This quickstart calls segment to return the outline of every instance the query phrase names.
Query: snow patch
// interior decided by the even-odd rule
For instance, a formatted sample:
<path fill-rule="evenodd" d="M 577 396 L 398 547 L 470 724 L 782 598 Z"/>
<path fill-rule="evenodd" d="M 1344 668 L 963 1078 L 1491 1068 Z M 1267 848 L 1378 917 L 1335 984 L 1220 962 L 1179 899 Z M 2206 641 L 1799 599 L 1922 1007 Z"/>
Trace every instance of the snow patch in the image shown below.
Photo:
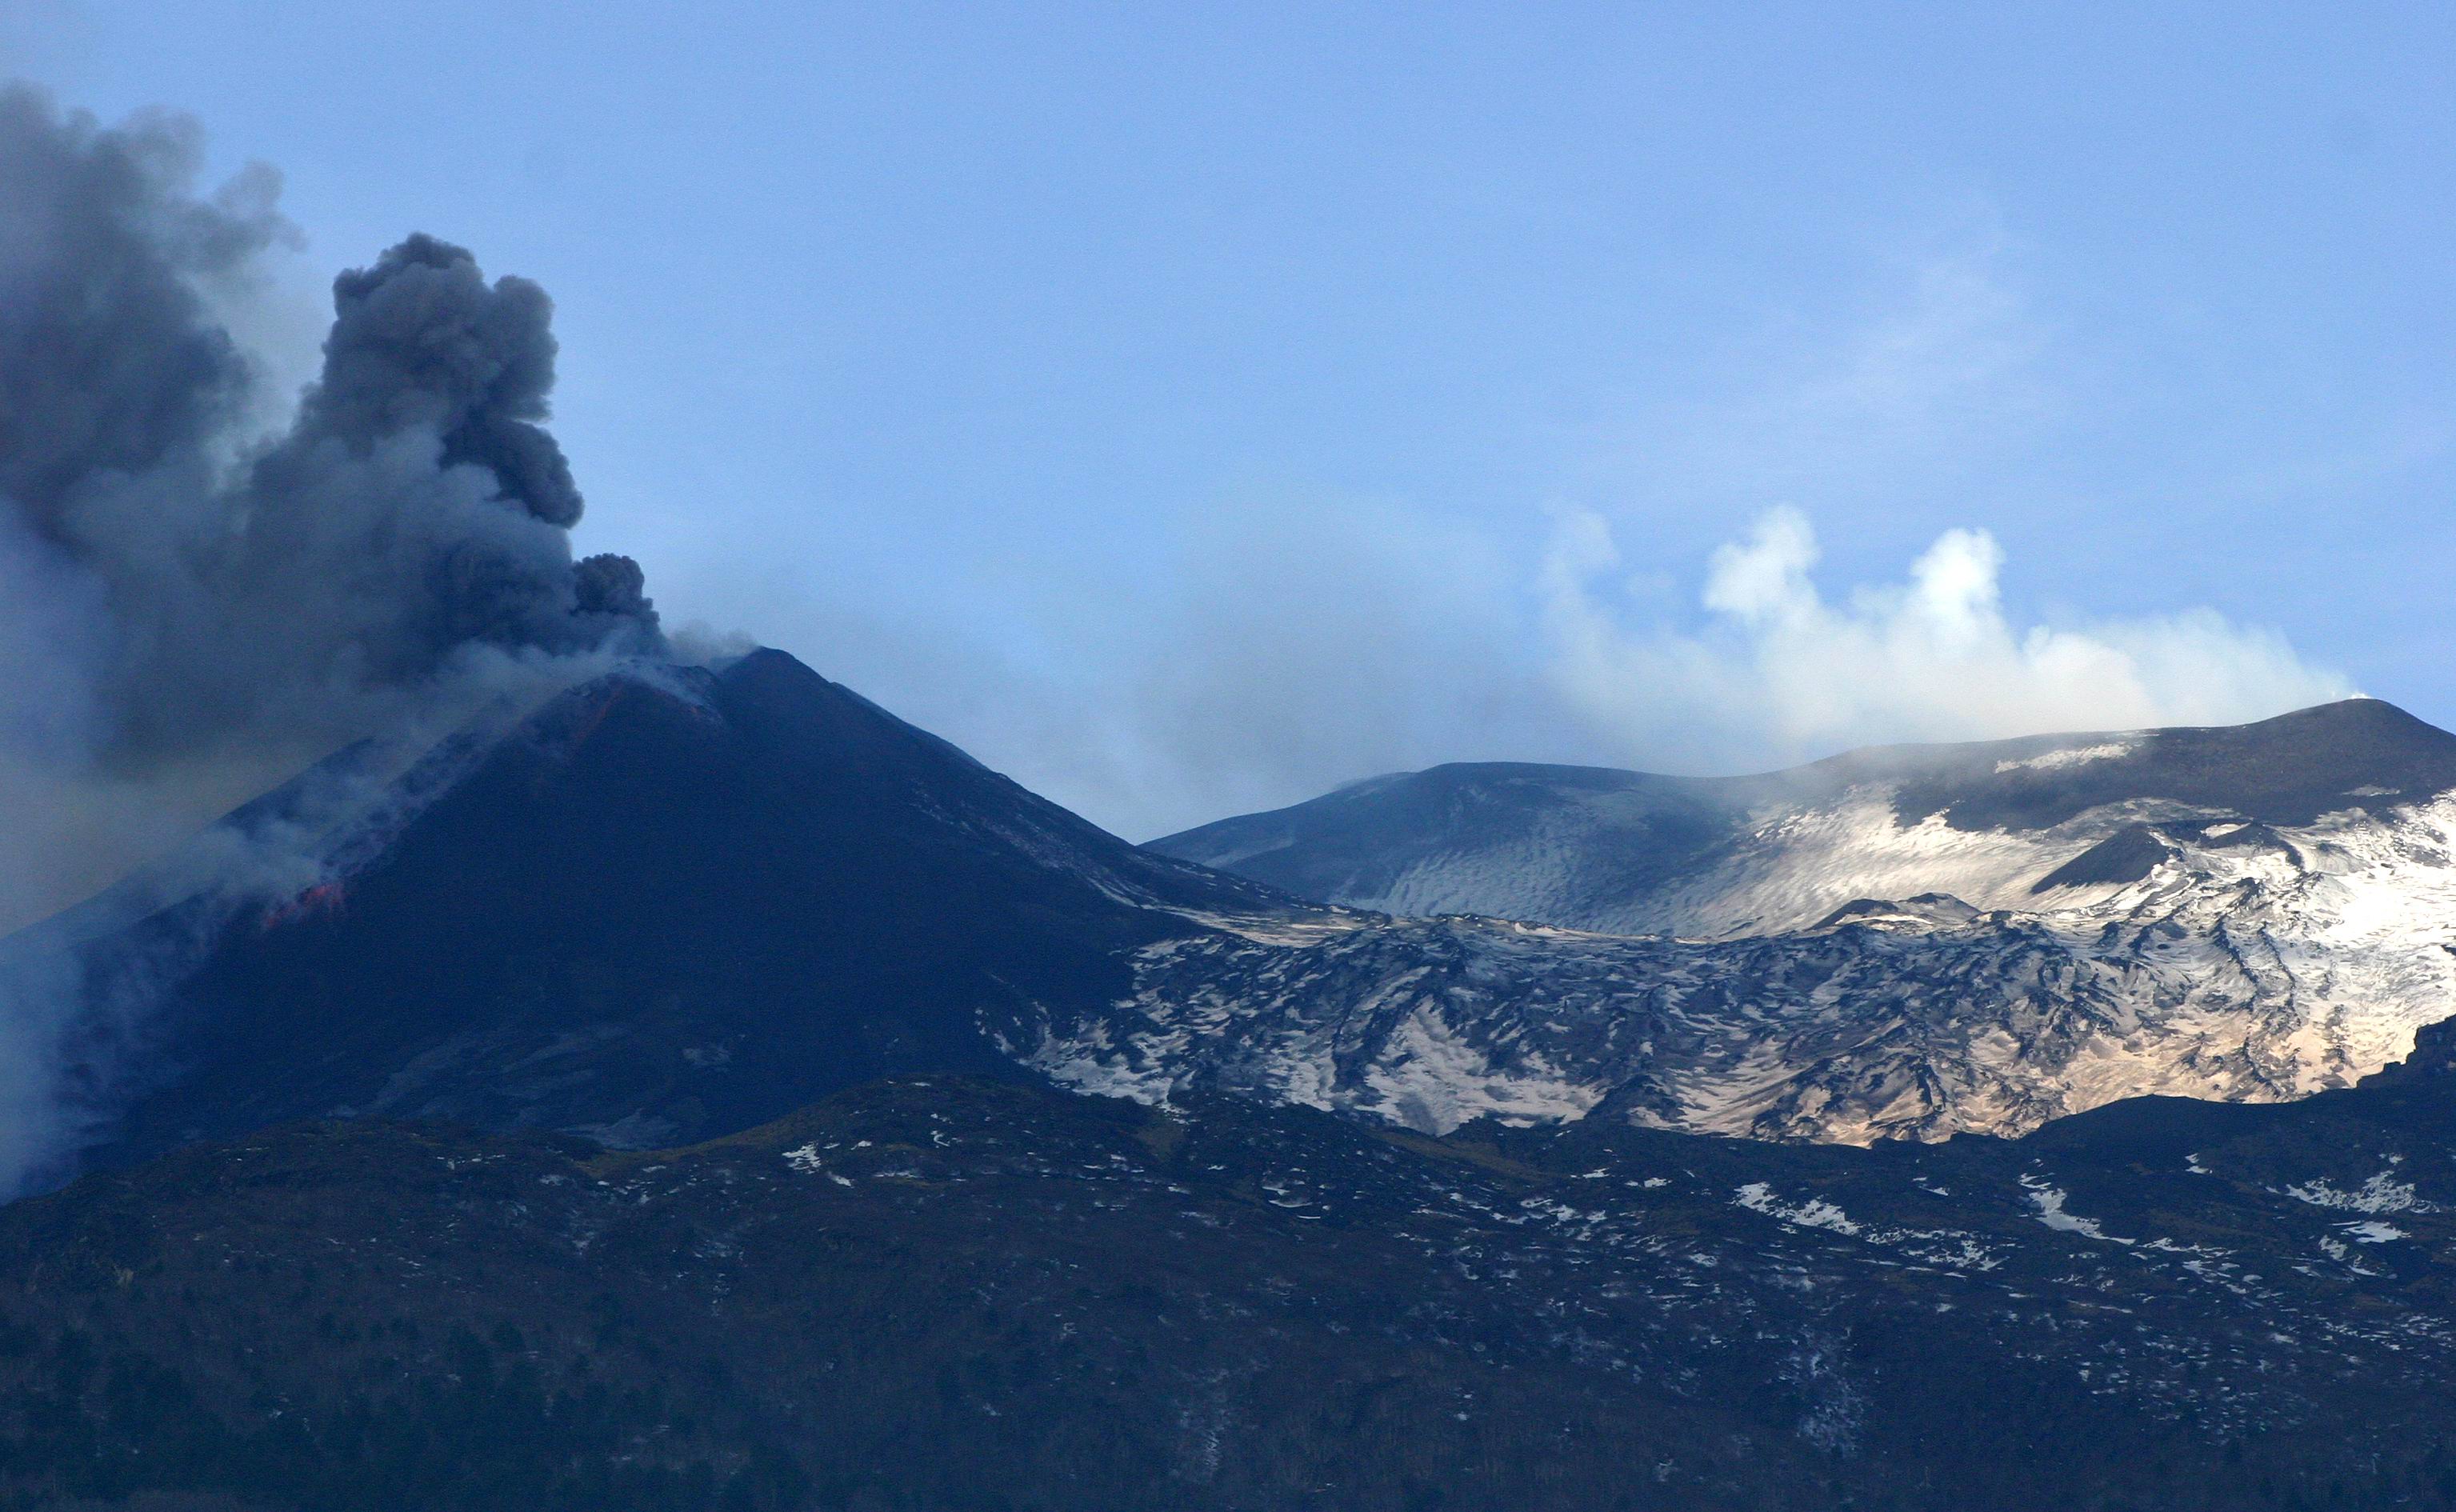
<path fill-rule="evenodd" d="M 1738 1188 L 1734 1199 L 1735 1206 L 1771 1216 L 1789 1225 L 1828 1230 L 1857 1237 L 1865 1232 L 1862 1226 L 1850 1218 L 1838 1206 L 1820 1198 L 1811 1198 L 1803 1203 L 1787 1205 L 1775 1198 L 1767 1183 L 1753 1182 Z"/>
<path fill-rule="evenodd" d="M 2002 774 L 2016 770 L 2049 770 L 2126 757 L 2139 748 L 2138 743 L 2127 741 L 2053 750 L 2031 758 L 2000 761 L 1995 764 L 1994 772 Z"/>
<path fill-rule="evenodd" d="M 2359 1243 L 2369 1244 L 2383 1243 L 2410 1237 L 2405 1232 L 2379 1220 L 2366 1220 L 2360 1222 L 2342 1224 L 2337 1226 Z"/>
<path fill-rule="evenodd" d="M 2129 1246 L 2138 1242 L 2131 1238 L 2113 1236 L 2104 1233 L 2098 1220 L 2075 1216 L 2065 1211 L 2066 1192 L 2025 1175 L 2020 1180 L 2036 1211 L 2036 1219 L 2053 1230 L 2077 1234 L 2097 1240 Z"/>
<path fill-rule="evenodd" d="M 2370 1214 L 2408 1212 L 2430 1213 L 2438 1211 L 2437 1205 L 2419 1198 L 2412 1184 L 2394 1180 L 2390 1173 L 2384 1171 L 2368 1178 L 2361 1187 L 2348 1193 L 2322 1178 L 2283 1188 L 2283 1195 L 2316 1207 Z"/>

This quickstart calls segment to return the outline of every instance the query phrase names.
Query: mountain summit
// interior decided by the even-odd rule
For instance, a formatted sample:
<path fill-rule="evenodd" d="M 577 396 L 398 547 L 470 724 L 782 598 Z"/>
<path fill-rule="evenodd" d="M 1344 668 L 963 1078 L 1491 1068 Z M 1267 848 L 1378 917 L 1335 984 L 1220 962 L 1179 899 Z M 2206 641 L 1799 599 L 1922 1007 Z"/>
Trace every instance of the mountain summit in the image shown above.
<path fill-rule="evenodd" d="M 1152 842 L 1150 848 L 1252 877 L 1306 898 L 1407 914 L 1477 913 L 1608 932 L 1725 936 L 1808 926 L 1855 899 L 1944 890 L 1979 905 L 2021 906 L 2036 884 L 2137 821 L 2172 817 L 2200 828 L 2242 825 L 2238 848 L 2281 828 L 2380 818 L 2456 791 L 2456 737 L 2379 700 L 2350 699 L 2244 725 L 2071 734 L 1973 744 L 1868 747 L 1775 774 L 1695 779 L 1603 768 L 1501 763 L 1451 765 L 1359 783 L 1292 807 L 1223 820 Z"/>

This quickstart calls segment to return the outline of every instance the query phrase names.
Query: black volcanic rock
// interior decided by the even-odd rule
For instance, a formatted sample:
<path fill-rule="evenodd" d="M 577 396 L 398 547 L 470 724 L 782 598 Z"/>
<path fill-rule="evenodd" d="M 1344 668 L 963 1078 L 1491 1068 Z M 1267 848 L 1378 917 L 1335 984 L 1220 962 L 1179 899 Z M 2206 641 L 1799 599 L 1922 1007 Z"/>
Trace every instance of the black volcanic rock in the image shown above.
<path fill-rule="evenodd" d="M 2043 877 L 2032 889 L 2040 894 L 2060 887 L 2131 883 L 2145 878 L 2173 853 L 2170 848 L 2146 825 L 2132 823 Z"/>
<path fill-rule="evenodd" d="M 1032 1005 L 1106 1002 L 1127 985 L 1119 953 L 1185 925 L 1170 909 L 1271 908 L 1260 889 L 1137 850 L 1030 793 L 777 651 L 758 651 L 718 670 L 645 668 L 574 688 L 458 766 L 444 790 L 328 881 L 216 923 L 208 951 L 152 1008 L 151 1090 L 125 1112 L 99 1154 L 125 1160 L 189 1139 L 328 1114 L 448 1117 L 495 1128 L 573 1129 L 620 1146 L 671 1143 L 747 1127 L 834 1089 L 902 1071 L 1008 1071 L 993 1039 Z M 142 955 L 159 919 L 84 947 L 89 961 Z"/>
<path fill-rule="evenodd" d="M 2446 1098 L 2456 1102 L 2456 1017 L 2420 1028 L 2413 1052 L 2405 1061 L 2390 1065 L 2364 1079 L 2359 1086 L 2365 1089 L 2406 1089 L 2425 1099 Z"/>

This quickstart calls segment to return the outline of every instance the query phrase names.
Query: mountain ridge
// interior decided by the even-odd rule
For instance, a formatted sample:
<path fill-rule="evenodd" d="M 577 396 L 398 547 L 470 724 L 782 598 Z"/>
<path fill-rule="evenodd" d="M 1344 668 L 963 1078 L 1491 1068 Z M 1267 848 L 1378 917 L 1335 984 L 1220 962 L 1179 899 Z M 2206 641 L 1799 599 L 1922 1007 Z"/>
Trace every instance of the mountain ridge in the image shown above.
<path fill-rule="evenodd" d="M 1488 803 L 1506 809 L 1505 788 L 1517 784 L 1634 795 L 1658 802 L 1668 813 L 1744 810 L 1774 800 L 1827 798 L 1854 787 L 1887 784 L 1897 789 L 1896 814 L 1908 824 L 1940 812 L 1954 828 L 2050 828 L 2092 806 L 2141 798 L 2231 807 L 2257 823 L 2306 825 L 2332 808 L 2374 811 L 2456 787 L 2456 738 L 2382 700 L 2357 696 L 2242 725 L 2052 733 L 1976 742 L 1866 746 L 1791 767 L 1734 775 L 1692 776 L 1602 766 L 1519 762 L 1460 762 L 1363 779 L 1293 806 L 1223 819 L 1151 840 L 1146 848 L 1256 876 L 1302 896 L 1354 903 L 1359 890 L 1336 881 L 1342 824 L 1387 848 L 1399 824 L 1371 835 L 1377 814 L 1351 811 L 1378 806 L 1402 810 L 1426 846 L 1440 842 L 1428 823 L 1462 804 Z M 1981 793 L 1950 791 L 1942 780 L 1982 773 L 1996 780 Z M 1284 853 L 1300 845 L 1324 852 L 1300 859 Z M 1494 916 L 1525 916 L 1484 908 Z"/>
<path fill-rule="evenodd" d="M 1942 1139 L 1964 1129 L 2014 1134 L 2098 1103 L 2149 1093 L 2271 1101 L 2349 1083 L 2405 1053 L 2417 1025 L 2447 1015 L 2456 962 L 2428 920 L 2456 916 L 2456 874 L 2415 858 L 2456 851 L 2456 811 L 2349 808 L 2315 828 L 2227 822 L 2170 800 L 2130 800 L 2032 833 L 1957 831 L 1936 811 L 1905 826 L 1890 789 L 1845 788 L 1837 805 L 1759 817 L 1707 834 L 1720 870 L 1688 870 L 1677 847 L 1647 852 L 1662 906 L 1722 910 L 1695 936 L 1599 931 L 1366 900 L 1388 911 L 1321 903 L 1117 840 L 776 651 L 711 668 L 636 668 L 577 686 L 510 724 L 451 741 L 374 803 L 379 824 L 333 828 L 272 887 L 174 908 L 39 957 L 85 996 L 80 1018 L 120 1035 L 66 1047 L 62 1094 L 84 1130 L 80 1158 L 121 1164 L 187 1141 L 312 1115 L 445 1116 L 495 1129 L 567 1130 L 620 1148 L 708 1138 L 875 1075 L 952 1072 L 1026 1077 L 1155 1101 L 1208 1091 L 1302 1104 L 1439 1134 L 1484 1116 L 1538 1124 L 1585 1118 L 1784 1140 Z M 2045 737 L 1955 759 L 1990 781 L 2110 761 L 2089 737 Z M 1554 848 L 1572 857 L 1594 834 L 1555 828 Z M 28 1180 L 58 1180 L 72 1166 L 58 1152 Z"/>
<path fill-rule="evenodd" d="M 1975 745 L 1873 747 L 1782 773 L 1713 780 L 1515 764 L 1442 766 L 1186 832 L 1156 846 L 1333 905 L 1386 912 L 1479 953 L 1476 920 L 1508 919 L 1588 937 L 1563 949 L 1554 1002 L 1514 1010 L 1472 985 L 1399 1034 L 1371 1014 L 1307 1011 L 1280 993 L 1279 1080 L 1373 1103 L 1371 1084 L 1405 1081 L 1443 1043 L 1463 1085 L 1515 1086 L 1567 1106 L 1770 1138 L 1942 1137 L 1960 1128 L 2015 1132 L 2113 1097 L 2161 1092 L 2268 1101 L 2346 1084 L 2405 1055 L 2417 1027 L 2456 1013 L 2456 739 L 2378 700 L 2347 700 L 2245 725 L 2040 736 Z M 1368 1001 L 1396 963 L 1324 993 Z M 1298 1048 L 1362 1035 L 1373 1050 L 1328 1055 Z M 1491 1073 L 1528 1044 L 1546 1053 Z"/>

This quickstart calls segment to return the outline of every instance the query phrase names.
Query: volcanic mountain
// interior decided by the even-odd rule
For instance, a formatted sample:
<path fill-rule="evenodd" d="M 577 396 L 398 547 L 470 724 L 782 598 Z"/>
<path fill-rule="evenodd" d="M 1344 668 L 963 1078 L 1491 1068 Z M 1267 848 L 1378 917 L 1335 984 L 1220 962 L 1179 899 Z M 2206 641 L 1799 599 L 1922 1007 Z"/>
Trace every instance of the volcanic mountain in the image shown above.
<path fill-rule="evenodd" d="M 1248 836 L 1209 853 L 1267 879 L 1247 880 L 1113 838 L 776 651 L 713 668 L 636 665 L 572 688 L 533 712 L 481 723 L 397 772 L 366 751 L 346 752 L 217 826 L 183 857 L 0 948 L 0 986 L 60 1022 L 47 1145 L 13 1154 L 18 1185 L 304 1116 L 437 1117 L 637 1149 L 724 1135 L 882 1074 L 963 1073 L 1029 1077 L 1159 1103 L 1208 1091 L 1346 1113 L 1439 1134 L 1483 1117 L 1519 1125 L 1577 1121 L 1842 1142 L 2009 1132 L 2140 1093 L 2269 1102 L 2344 1084 L 2405 1054 L 2416 1027 L 2456 1010 L 2456 808 L 2447 807 L 2456 742 L 2379 704 L 2346 704 L 2237 731 L 2174 731 L 1854 754 L 1800 773 L 1718 784 L 1547 768 L 1445 768 L 1201 832 Z M 1543 899 L 1628 897 L 1620 914 L 1553 922 L 1373 912 L 1276 891 L 1315 874 L 1256 864 L 1333 852 L 1323 834 L 1388 840 L 1382 907 L 1481 904 L 1543 916 Z"/>
<path fill-rule="evenodd" d="M 1089 1011 L 1127 993 L 1134 950 L 1190 929 L 1185 914 L 1274 909 L 1268 889 L 1133 848 L 1016 787 L 779 652 L 760 651 L 715 670 L 650 665 L 576 686 L 512 726 L 451 740 L 401 776 L 346 803 L 354 752 L 217 826 L 173 872 L 215 877 L 210 859 L 276 834 L 285 866 L 155 907 L 164 885 L 147 878 L 10 944 L 16 980 L 53 983 L 93 1030 L 65 1048 L 71 1088 L 106 1160 L 308 1115 L 449 1117 L 488 1127 L 571 1130 L 613 1145 L 657 1145 L 742 1129 L 837 1089 L 906 1070 L 1015 1072 L 998 1044 L 1046 1011 Z M 304 806 L 343 815 L 304 839 L 282 823 Z"/>
<path fill-rule="evenodd" d="M 778 653 L 707 669 L 636 666 L 449 741 L 405 768 L 353 751 L 217 826 L 196 853 L 10 945 L 13 985 L 49 960 L 91 1012 L 126 1006 L 128 1032 L 72 1040 L 106 1169 L 0 1216 L 0 1507 L 619 1509 L 874 1507 L 1886 1508 L 2456 1504 L 2444 1379 L 2455 1362 L 2456 1027 L 2426 1028 L 2410 1061 L 2362 1085 L 2267 1107 L 2122 1095 L 2129 1077 L 2256 1101 L 2285 1096 L 2179 1044 L 2254 1041 L 2306 999 L 2242 997 L 2244 975 L 2160 996 L 2248 915 L 2198 916 L 2214 857 L 2282 855 L 2314 896 L 2366 825 L 2416 835 L 2432 799 L 2371 792 L 2343 809 L 2194 819 L 2187 799 L 2111 799 L 2159 848 L 2145 875 L 2056 882 L 2150 918 L 2083 940 L 2051 912 L 1909 898 L 1762 934 L 1688 942 L 1466 916 L 1406 918 L 1311 903 L 1115 841 Z M 2040 1123 L 2029 1136 L 1836 1148 L 1700 1135 L 1867 1132 L 1871 1107 L 1927 1110 L 1880 1133 Z M 1955 828 L 1944 807 L 1885 821 L 2009 846 L 2091 818 L 2098 803 L 2031 830 Z M 1829 802 L 1899 805 L 1899 782 Z M 2279 838 L 2226 848 L 2236 823 Z"/>
<path fill-rule="evenodd" d="M 1360 782 L 1294 807 L 1223 820 L 1152 842 L 1150 848 L 1260 880 L 1302 897 L 1402 914 L 1476 913 L 1607 933 L 1724 938 L 1811 927 L 1851 902 L 1946 892 L 1981 909 L 2035 909 L 2146 878 L 2188 844 L 2242 851 L 2279 851 L 2298 832 L 2324 843 L 2366 821 L 2390 825 L 2456 789 L 2456 738 L 2382 701 L 2356 698 L 2240 726 L 2073 734 L 1975 744 L 1868 747 L 1781 773 L 1697 779 L 1602 768 L 1514 764 L 1459 764 Z"/>

